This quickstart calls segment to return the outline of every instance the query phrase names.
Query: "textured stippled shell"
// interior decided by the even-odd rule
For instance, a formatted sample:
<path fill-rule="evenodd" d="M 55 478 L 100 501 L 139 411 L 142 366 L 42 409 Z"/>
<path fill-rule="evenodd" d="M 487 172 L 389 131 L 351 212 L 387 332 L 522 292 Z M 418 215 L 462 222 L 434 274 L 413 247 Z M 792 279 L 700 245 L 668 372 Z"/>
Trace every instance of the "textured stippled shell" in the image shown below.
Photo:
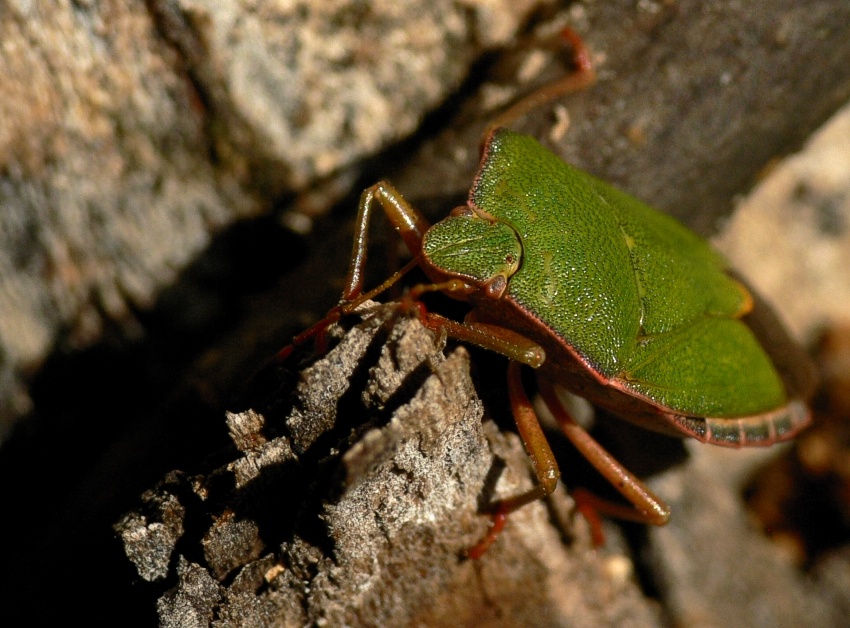
<path fill-rule="evenodd" d="M 507 297 L 568 345 L 606 380 L 679 414 L 708 417 L 740 417 L 771 411 L 786 403 L 785 388 L 770 360 L 749 328 L 739 319 L 750 303 L 747 289 L 727 274 L 725 261 L 708 244 L 675 220 L 562 161 L 532 138 L 500 128 L 490 137 L 470 198 L 470 206 L 479 212 L 466 220 L 493 220 L 513 228 L 522 245 L 520 269 L 510 277 Z M 442 266 L 449 272 L 487 281 L 466 264 L 462 254 Z M 504 229 L 499 229 L 498 246 L 494 237 L 493 255 L 504 255 Z M 486 234 L 474 242 L 479 257 L 489 244 Z M 427 240 L 423 250 L 429 255 Z"/>

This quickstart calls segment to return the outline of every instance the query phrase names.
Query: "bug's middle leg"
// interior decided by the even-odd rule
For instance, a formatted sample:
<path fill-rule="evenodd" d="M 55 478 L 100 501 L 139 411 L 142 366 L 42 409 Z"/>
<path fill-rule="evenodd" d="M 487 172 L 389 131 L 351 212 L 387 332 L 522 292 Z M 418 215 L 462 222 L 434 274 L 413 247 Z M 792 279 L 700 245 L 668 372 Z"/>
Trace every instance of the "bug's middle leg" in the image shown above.
<path fill-rule="evenodd" d="M 499 501 L 493 506 L 491 526 L 486 536 L 474 546 L 466 551 L 467 556 L 474 559 L 481 557 L 495 540 L 504 527 L 508 515 L 521 507 L 545 497 L 554 491 L 560 476 L 560 472 L 553 453 L 540 424 L 535 411 L 524 389 L 521 379 L 521 366 L 518 362 L 510 361 L 508 369 L 508 392 L 512 410 L 521 439 L 531 459 L 538 482 L 535 486 L 523 493 Z"/>

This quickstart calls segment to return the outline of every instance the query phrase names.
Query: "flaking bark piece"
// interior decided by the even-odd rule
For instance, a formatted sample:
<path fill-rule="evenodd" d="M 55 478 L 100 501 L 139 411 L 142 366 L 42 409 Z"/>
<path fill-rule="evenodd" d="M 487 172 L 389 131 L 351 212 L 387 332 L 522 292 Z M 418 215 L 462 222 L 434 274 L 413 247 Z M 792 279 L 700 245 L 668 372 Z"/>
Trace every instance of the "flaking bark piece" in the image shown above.
<path fill-rule="evenodd" d="M 169 474 L 155 489 L 145 492 L 142 496 L 143 507 L 125 516 L 115 527 L 116 532 L 120 535 L 126 554 L 136 567 L 140 576 L 145 580 L 152 581 L 167 577 L 169 568 L 169 563 L 177 542 L 184 532 L 183 525 L 186 513 L 179 499 L 169 488 L 172 483 L 179 482 L 179 474 Z"/>
<path fill-rule="evenodd" d="M 205 475 L 190 477 L 174 474 L 146 495 L 146 516 L 131 512 L 118 526 L 127 552 L 144 579 L 157 581 L 161 593 L 157 605 L 162 625 L 320 625 L 381 626 L 430 625 L 658 626 L 657 612 L 620 568 L 628 558 L 591 551 L 586 527 L 565 516 L 567 530 L 554 527 L 552 513 L 570 513 L 571 501 L 560 490 L 549 504 L 534 503 L 513 515 L 503 535 L 480 561 L 466 560 L 461 554 L 484 535 L 489 520 L 481 511 L 493 499 L 530 487 L 529 460 L 515 434 L 501 434 L 485 413 L 470 376 L 468 351 L 459 346 L 444 356 L 431 333 L 416 320 L 401 317 L 393 305 L 376 307 L 323 357 L 301 372 L 290 401 L 282 389 L 243 412 L 228 414 L 227 422 L 238 452 L 230 463 Z M 150 504 L 176 504 L 167 511 L 181 516 L 181 538 L 158 546 L 128 542 L 162 525 Z M 147 568 L 147 551 L 157 555 L 169 572 Z"/>

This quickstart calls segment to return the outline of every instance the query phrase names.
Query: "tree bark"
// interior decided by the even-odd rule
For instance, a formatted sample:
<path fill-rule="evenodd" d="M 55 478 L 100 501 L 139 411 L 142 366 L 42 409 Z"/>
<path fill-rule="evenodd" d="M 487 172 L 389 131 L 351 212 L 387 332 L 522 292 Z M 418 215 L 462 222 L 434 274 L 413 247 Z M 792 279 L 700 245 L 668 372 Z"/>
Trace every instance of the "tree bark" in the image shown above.
<path fill-rule="evenodd" d="M 206 625 L 215 620 L 225 625 L 478 626 L 546 625 L 551 626 L 661 626 L 656 606 L 642 596 L 634 580 L 611 566 L 630 562 L 618 553 L 592 550 L 587 526 L 574 521 L 570 499 L 560 490 L 548 505 L 539 502 L 517 512 L 483 560 L 463 559 L 463 551 L 484 537 L 489 519 L 482 511 L 491 500 L 531 488 L 525 455 L 516 435 L 503 435 L 489 419 L 470 379 L 468 354 L 461 346 L 444 356 L 432 335 L 414 319 L 399 320 L 395 306 L 372 306 L 369 319 L 353 328 L 326 356 L 300 373 L 294 399 L 279 390 L 246 410 L 228 415 L 228 427 L 239 452 L 225 465 L 202 477 L 173 474 L 144 496 L 144 508 L 126 516 L 116 528 L 143 579 L 173 584 L 157 603 L 161 626 Z M 549 522 L 552 514 L 564 524 L 560 532 Z"/>

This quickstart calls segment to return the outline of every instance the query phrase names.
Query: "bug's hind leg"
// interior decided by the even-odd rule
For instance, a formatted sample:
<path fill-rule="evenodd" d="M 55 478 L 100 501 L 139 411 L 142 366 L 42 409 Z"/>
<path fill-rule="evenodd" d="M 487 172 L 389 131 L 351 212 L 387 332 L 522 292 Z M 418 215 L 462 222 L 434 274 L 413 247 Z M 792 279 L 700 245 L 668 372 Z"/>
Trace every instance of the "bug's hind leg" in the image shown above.
<path fill-rule="evenodd" d="M 582 489 L 572 492 L 578 509 L 591 525 L 594 541 L 597 545 L 602 543 L 601 527 L 598 515 L 603 514 L 617 518 L 659 525 L 667 524 L 670 514 L 669 507 L 640 480 L 626 469 L 574 420 L 562 405 L 551 382 L 538 377 L 540 393 L 547 406 L 557 420 L 562 431 L 584 457 L 630 502 L 630 506 L 611 502 Z"/>
<path fill-rule="evenodd" d="M 564 28 L 561 34 L 563 40 L 571 46 L 574 71 L 560 79 L 542 86 L 523 97 L 491 121 L 484 133 L 485 139 L 495 128 L 508 126 L 531 111 L 547 104 L 554 102 L 559 98 L 588 88 L 596 82 L 596 74 L 592 62 L 590 52 L 584 42 L 575 31 L 569 28 Z"/>

